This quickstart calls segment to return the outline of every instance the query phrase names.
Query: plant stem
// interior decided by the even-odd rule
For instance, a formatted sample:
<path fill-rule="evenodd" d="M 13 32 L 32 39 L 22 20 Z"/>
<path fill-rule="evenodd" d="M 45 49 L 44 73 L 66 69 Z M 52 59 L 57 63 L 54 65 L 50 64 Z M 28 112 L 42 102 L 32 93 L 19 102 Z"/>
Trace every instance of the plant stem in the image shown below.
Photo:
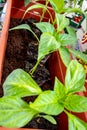
<path fill-rule="evenodd" d="M 64 109 L 64 111 L 68 116 L 69 112 Z"/>
<path fill-rule="evenodd" d="M 49 14 L 51 22 L 52 24 L 54 22 L 51 14 L 48 8 L 47 8 L 49 1 L 50 0 L 47 0 L 46 3 L 45 8 L 43 10 L 42 17 L 41 15 L 40 22 L 43 20 L 45 12 L 47 11 Z M 49 22 L 50 22 L 50 21 L 49 20 Z"/>
<path fill-rule="evenodd" d="M 31 30 L 32 34 L 34 35 L 38 42 L 39 44 L 39 40 L 36 34 Z"/>
<path fill-rule="evenodd" d="M 49 1 L 50 0 L 46 0 L 46 4 L 45 7 L 47 7 L 42 10 L 42 15 L 40 19 L 40 22 L 43 20 L 45 12 L 46 12 Z"/>
<path fill-rule="evenodd" d="M 37 61 L 35 65 L 29 72 L 32 76 L 33 74 L 37 68 L 38 64 L 39 66 L 40 61 Z"/>

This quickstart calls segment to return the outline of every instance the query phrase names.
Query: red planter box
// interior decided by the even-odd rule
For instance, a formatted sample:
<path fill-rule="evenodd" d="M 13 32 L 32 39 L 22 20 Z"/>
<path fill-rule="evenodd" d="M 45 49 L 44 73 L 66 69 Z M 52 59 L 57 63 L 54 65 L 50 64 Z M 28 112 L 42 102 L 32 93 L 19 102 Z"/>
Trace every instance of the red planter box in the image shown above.
<path fill-rule="evenodd" d="M 13 0 L 7 0 L 8 4 L 7 12 L 5 17 L 4 24 L 1 37 L 0 39 L 2 44 L 0 44 L 0 50 L 1 48 L 0 53 L 0 79 L 1 81 L 2 71 L 2 70 L 4 58 L 6 46 L 7 37 L 8 33 L 9 22 L 10 18 L 10 10 L 11 12 L 11 17 L 14 18 L 19 18 L 19 19 L 23 17 L 24 11 L 25 13 L 26 8 L 34 4 L 36 4 L 35 2 L 31 2 L 27 7 L 24 7 L 24 5 L 23 0 L 18 0 L 20 1 L 15 0 L 11 1 Z M 54 52 L 51 56 L 49 60 L 49 66 L 52 82 L 53 83 L 54 83 L 54 79 L 56 75 L 60 81 L 64 83 L 64 79 L 66 71 L 66 68 L 62 62 L 58 52 Z M 63 113 L 58 116 L 59 125 L 59 129 L 62 130 L 68 130 L 68 125 L 67 116 Z M 42 9 L 38 9 L 31 11 L 29 13 L 28 12 L 25 18 L 28 19 L 26 18 L 31 18 L 31 17 L 37 20 L 38 21 L 39 21 L 42 14 Z M 87 112 L 84 113 L 76 114 L 77 115 L 86 122 L 87 122 Z M 12 127 L 12 129 L 0 127 L 0 130 L 33 130 L 31 129 L 23 128 L 13 129 Z M 43 21 L 49 21 L 50 17 L 48 13 L 46 11 Z M 55 14 L 53 10 L 51 7 L 48 7 L 48 8 L 52 15 L 52 16 L 54 20 Z M 78 93 L 81 95 L 86 95 L 87 97 L 87 92 L 85 93 Z M 87 89 L 87 84 L 85 85 L 86 87 Z M 12 10 L 11 7 L 11 3 L 12 5 Z M 36 13 L 37 11 L 38 13 L 38 14 Z"/>
<path fill-rule="evenodd" d="M 6 12 L 3 24 L 3 26 L 0 38 L 0 81 L 1 83 L 2 71 L 3 65 L 5 52 L 6 48 L 7 39 L 8 35 L 8 30 L 9 26 L 10 16 L 12 4 L 12 0 L 7 0 L 7 5 Z"/>
<path fill-rule="evenodd" d="M 14 18 L 22 18 L 24 14 L 26 9 L 32 5 L 39 4 L 37 3 L 45 4 L 45 0 L 41 1 L 43 0 L 38 0 L 40 1 L 36 2 L 32 0 L 32 2 L 30 2 L 28 6 L 24 7 L 24 1 L 23 0 L 19 0 L 19 2 L 18 2 L 14 0 L 13 1 L 13 3 L 12 6 L 13 4 L 12 8 L 11 17 Z M 42 16 L 42 13 L 43 9 L 41 8 L 37 8 L 39 9 L 34 9 L 30 11 L 26 14 L 25 19 L 28 18 L 33 18 L 37 20 L 38 21 L 39 21 L 41 16 Z M 49 21 L 50 20 L 51 22 L 51 19 L 49 14 L 46 10 L 46 13 L 44 15 L 43 21 Z M 49 5 L 48 7 L 49 13 L 50 11 L 53 19 L 54 19 L 55 15 L 54 11 L 53 10 Z"/>

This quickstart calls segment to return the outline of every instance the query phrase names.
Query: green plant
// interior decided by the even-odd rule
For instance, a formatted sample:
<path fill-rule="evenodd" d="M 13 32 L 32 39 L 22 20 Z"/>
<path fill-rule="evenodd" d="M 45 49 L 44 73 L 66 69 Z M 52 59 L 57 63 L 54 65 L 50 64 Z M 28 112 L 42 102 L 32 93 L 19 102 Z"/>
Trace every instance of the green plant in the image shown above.
<path fill-rule="evenodd" d="M 77 11 L 82 13 L 79 9 L 75 8 L 76 9 L 65 8 L 63 0 L 61 2 L 62 3 L 61 5 L 56 2 L 60 2 L 55 0 L 51 0 L 52 5 L 55 10 L 55 18 L 52 22 L 52 24 L 48 22 L 43 22 L 35 23 L 35 24 L 42 32 L 42 36 L 41 34 L 40 41 L 28 25 L 24 24 L 16 27 L 10 30 L 19 29 L 27 29 L 32 32 L 37 39 L 39 44 L 38 49 L 38 57 L 37 62 L 33 69 L 31 71 L 32 74 L 35 71 L 37 66 L 44 57 L 49 54 L 56 50 L 59 51 L 59 52 L 64 63 L 68 68 L 67 69 L 65 80 L 65 85 L 63 85 L 56 77 L 55 80 L 54 89 L 52 90 L 42 91 L 40 87 L 37 84 L 31 77 L 31 76 L 22 70 L 20 69 L 14 70 L 7 78 L 3 85 L 4 96 L 0 99 L 0 124 L 1 126 L 10 127 L 21 127 L 28 123 L 32 118 L 38 117 L 42 117 L 50 121 L 54 124 L 56 124 L 56 122 L 52 116 L 56 116 L 63 112 L 63 111 L 67 114 L 68 118 L 68 124 L 69 130 L 86 130 L 87 128 L 87 123 L 84 122 L 74 115 L 71 114 L 71 110 L 73 112 L 83 112 L 87 111 L 87 98 L 77 95 L 76 92 L 84 91 L 85 89 L 84 84 L 86 75 L 83 66 L 76 61 L 70 59 L 70 53 L 74 54 L 76 57 L 80 58 L 87 63 L 87 56 L 79 51 L 73 50 L 69 47 L 73 45 L 71 44 L 76 44 L 76 40 L 77 40 L 76 34 L 74 30 L 67 25 L 69 25 L 69 21 L 66 17 L 66 12 L 71 13 L 69 12 Z M 21 98 L 28 96 L 35 96 L 38 95 L 36 98 L 34 102 L 31 102 L 27 103 Z M 27 10 L 26 12 L 34 8 L 38 8 L 38 5 L 35 5 Z M 62 31 L 66 28 L 68 34 L 63 34 Z M 47 9 L 47 3 L 43 8 Z M 45 11 L 44 9 L 43 13 L 42 18 L 43 19 Z M 56 30 L 54 27 L 55 23 L 57 25 Z M 41 6 L 43 5 L 39 4 L 39 8 L 43 7 Z M 59 14 L 63 12 L 64 12 L 65 10 L 65 14 Z M 51 13 L 48 10 L 49 14 Z"/>
<path fill-rule="evenodd" d="M 38 117 L 42 117 L 50 121 L 51 123 L 56 124 L 56 122 L 53 116 L 57 116 L 58 115 L 64 111 L 67 114 L 68 118 L 68 126 L 69 130 L 86 130 L 87 128 L 87 123 L 81 120 L 77 117 L 75 115 L 71 114 L 71 110 L 73 112 L 82 112 L 87 111 L 87 97 L 80 96 L 76 94 L 76 92 L 80 92 L 85 90 L 84 84 L 86 75 L 83 66 L 76 61 L 77 60 L 72 60 L 69 65 L 67 69 L 65 80 L 65 85 L 63 85 L 56 77 L 55 80 L 54 88 L 53 90 L 49 90 L 43 91 L 41 89 L 37 84 L 31 77 L 30 75 L 21 69 L 14 70 L 7 78 L 3 85 L 4 96 L 0 98 L 0 125 L 6 127 L 12 127 L 10 128 L 17 127 L 21 127 L 25 125 L 33 118 Z M 35 100 L 34 102 L 30 102 L 28 103 L 23 100 L 23 97 L 29 96 L 33 96 L 31 95 L 38 95 Z"/>
<path fill-rule="evenodd" d="M 43 12 L 40 22 L 41 20 L 42 22 L 46 9 L 49 14 L 52 22 L 52 23 L 47 22 L 43 22 L 35 23 L 35 24 L 42 32 L 42 34 L 38 43 L 39 43 L 38 50 L 38 57 L 36 65 L 33 68 L 30 72 L 32 74 L 33 74 L 41 60 L 47 55 L 55 51 L 56 50 L 58 50 L 63 61 L 66 66 L 68 66 L 69 63 L 71 59 L 70 60 L 70 55 L 71 53 L 74 54 L 74 55 L 87 63 L 87 56 L 81 52 L 79 51 L 72 50 L 66 46 L 70 46 L 70 47 L 74 44 L 76 44 L 77 38 L 76 33 L 73 29 L 69 27 L 69 21 L 66 17 L 67 14 L 72 12 L 76 12 L 83 13 L 80 9 L 76 7 L 72 9 L 73 8 L 67 7 L 66 8 L 65 4 L 64 0 L 60 1 L 61 0 L 55 1 L 57 0 L 46 0 L 46 4 L 44 5 L 39 3 L 28 8 L 25 12 L 24 16 L 25 16 L 27 12 L 33 9 L 38 8 L 43 8 Z M 53 21 L 53 19 L 50 12 L 49 11 L 47 7 L 47 6 L 49 2 L 50 2 L 55 12 L 55 17 Z M 66 29 L 68 33 L 69 34 L 61 34 L 61 32 L 65 29 Z M 11 29 L 22 29 L 20 25 L 20 28 L 18 25 L 18 27 Z M 56 29 L 54 28 L 55 24 L 57 26 Z M 71 2 L 76 2 L 74 1 L 73 1 Z M 67 56 L 67 60 L 66 58 Z M 62 13 L 64 14 L 61 14 Z"/>
<path fill-rule="evenodd" d="M 71 28 L 69 26 L 69 21 L 65 16 L 65 14 L 60 14 L 56 13 L 55 16 L 56 20 L 55 23 L 56 21 L 56 26 L 57 26 L 55 30 L 54 25 L 48 22 L 43 22 L 35 23 L 35 26 L 40 29 L 42 33 L 40 39 L 40 41 L 37 37 L 29 26 L 29 25 L 26 24 L 20 25 L 9 30 L 22 29 L 26 29 L 30 31 L 31 31 L 38 41 L 38 56 L 36 65 L 34 66 L 30 72 L 32 74 L 33 74 L 41 60 L 47 55 L 48 55 L 56 50 L 57 51 L 59 51 L 61 58 L 65 65 L 67 67 L 70 62 L 71 58 L 70 57 L 71 53 L 77 57 L 78 58 L 79 58 L 86 63 L 87 63 L 87 55 L 83 54 L 82 52 L 71 49 L 72 45 L 75 45 L 77 40 L 76 32 Z M 68 33 L 66 34 L 67 33 L 63 33 L 61 32 L 65 29 L 66 29 Z M 67 56 L 67 60 L 66 58 Z"/>

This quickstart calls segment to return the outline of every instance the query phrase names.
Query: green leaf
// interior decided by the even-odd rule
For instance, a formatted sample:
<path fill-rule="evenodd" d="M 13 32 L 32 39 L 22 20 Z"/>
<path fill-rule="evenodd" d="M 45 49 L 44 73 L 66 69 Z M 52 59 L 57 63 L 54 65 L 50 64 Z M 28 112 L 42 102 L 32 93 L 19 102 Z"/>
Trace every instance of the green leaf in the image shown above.
<path fill-rule="evenodd" d="M 56 124 L 58 123 L 56 121 L 52 116 L 48 115 L 43 115 L 40 117 L 42 117 L 50 122 L 55 125 Z"/>
<path fill-rule="evenodd" d="M 64 14 L 60 14 L 56 13 L 56 18 L 57 24 L 58 32 L 61 32 L 63 29 L 69 25 L 69 21 L 65 16 Z"/>
<path fill-rule="evenodd" d="M 35 4 L 27 8 L 24 14 L 23 19 L 25 17 L 26 13 L 27 13 L 32 10 L 35 9 L 40 9 L 38 8 L 45 9 L 49 12 L 46 6 L 46 5 L 38 3 L 39 4 Z M 41 15 L 38 11 L 34 13 L 36 13 L 36 15 Z"/>
<path fill-rule="evenodd" d="M 50 0 L 50 2 L 52 6 L 56 12 L 61 13 L 64 7 L 64 0 Z"/>
<path fill-rule="evenodd" d="M 26 6 L 33 0 L 24 0 L 24 5 Z"/>
<path fill-rule="evenodd" d="M 66 85 L 67 92 L 79 92 L 84 90 L 84 86 L 86 74 L 84 69 L 82 65 L 75 60 L 72 60 L 69 65 L 66 72 L 65 83 L 65 87 Z"/>
<path fill-rule="evenodd" d="M 46 32 L 47 33 L 43 33 L 41 36 L 39 45 L 38 54 L 38 61 L 42 59 L 47 55 L 58 49 L 60 47 L 60 43 L 58 42 L 57 41 L 55 37 L 50 33 Z"/>
<path fill-rule="evenodd" d="M 56 76 L 54 86 L 54 90 L 57 95 L 58 99 L 65 99 L 66 96 L 65 91 L 65 87 L 57 78 Z"/>
<path fill-rule="evenodd" d="M 64 46 L 75 44 L 76 44 L 77 38 L 71 35 L 67 34 L 59 34 L 58 37 L 58 41 L 60 41 L 61 45 Z"/>
<path fill-rule="evenodd" d="M 22 97 L 36 95 L 40 94 L 42 91 L 36 83 L 29 74 L 21 69 L 17 69 L 15 70 L 8 76 L 3 85 L 4 93 L 5 96 L 15 96 Z"/>
<path fill-rule="evenodd" d="M 31 27 L 27 24 L 22 24 L 20 25 L 19 25 L 10 29 L 10 31 L 15 30 L 25 29 L 31 32 L 35 37 L 38 41 L 39 43 L 39 40 L 36 34 L 32 31 Z"/>
<path fill-rule="evenodd" d="M 33 12 L 33 13 L 39 16 L 40 16 L 41 19 L 42 20 L 44 16 L 44 13 L 47 11 L 50 17 L 51 21 L 53 21 L 53 19 L 51 14 L 51 11 L 48 9 L 47 5 L 46 5 L 48 2 L 45 5 L 43 3 L 41 4 L 39 2 L 37 2 L 37 4 L 35 4 L 27 8 L 22 19 L 25 17 L 25 16 L 30 11 L 34 9 L 44 9 L 42 10 L 42 16 L 41 16 L 41 12 L 38 12 L 38 10 Z M 37 0 L 38 1 L 38 0 Z"/>
<path fill-rule="evenodd" d="M 65 8 L 65 12 L 69 13 L 67 14 L 75 12 L 77 13 L 77 12 L 81 14 L 84 12 L 80 9 L 78 8 Z"/>
<path fill-rule="evenodd" d="M 77 40 L 76 31 L 72 28 L 68 26 L 66 28 L 69 35 L 72 35 L 70 36 L 75 37 L 73 38 Z"/>
<path fill-rule="evenodd" d="M 68 67 L 69 64 L 71 60 L 70 57 L 70 53 L 67 48 L 61 47 L 60 46 L 59 51 L 60 55 L 62 60 L 66 67 Z"/>
<path fill-rule="evenodd" d="M 51 32 L 49 33 L 54 34 L 55 30 L 54 26 L 48 22 L 38 22 L 40 23 L 35 23 L 35 24 L 43 33 L 46 32 Z"/>
<path fill-rule="evenodd" d="M 29 106 L 29 104 L 28 104 L 21 99 L 17 97 L 13 96 L 15 97 L 10 96 L 12 97 L 8 96 L 10 97 L 5 96 L 7 97 L 0 98 L 0 126 L 8 127 L 10 128 L 14 128 L 15 126 L 15 128 L 24 126 L 25 125 L 30 121 L 31 121 L 31 120 L 37 113 L 36 111 L 31 109 Z"/>
<path fill-rule="evenodd" d="M 34 102 L 30 104 L 30 107 L 42 113 L 44 113 L 50 115 L 57 115 L 61 113 L 64 109 L 64 105 L 59 103 L 58 98 L 54 91 L 49 90 L 47 91 L 46 91 L 40 94 Z"/>
<path fill-rule="evenodd" d="M 79 58 L 87 64 L 87 55 L 77 50 L 73 50 L 69 49 L 70 52 L 78 58 Z"/>
<path fill-rule="evenodd" d="M 87 97 L 85 97 L 77 95 L 70 95 L 66 98 L 65 103 L 65 108 L 73 112 L 83 112 L 87 111 Z"/>
<path fill-rule="evenodd" d="M 20 25 L 19 25 L 8 30 L 11 30 L 9 31 L 13 30 L 26 29 L 30 31 L 32 31 L 30 26 L 27 24 L 22 24 Z"/>
<path fill-rule="evenodd" d="M 71 42 L 73 41 L 74 44 L 78 43 L 77 42 L 77 36 L 76 31 L 72 28 L 68 26 L 66 28 L 69 35 L 73 38 Z"/>
<path fill-rule="evenodd" d="M 69 130 L 87 130 L 87 123 L 81 120 L 75 116 L 71 114 L 68 114 L 68 121 L 69 123 L 68 124 Z"/>

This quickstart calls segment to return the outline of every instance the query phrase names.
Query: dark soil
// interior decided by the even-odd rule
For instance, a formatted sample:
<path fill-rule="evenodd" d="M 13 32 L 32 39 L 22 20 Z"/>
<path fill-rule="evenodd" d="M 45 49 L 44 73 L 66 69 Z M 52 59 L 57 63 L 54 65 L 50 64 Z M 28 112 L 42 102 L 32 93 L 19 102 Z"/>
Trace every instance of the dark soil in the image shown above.
<path fill-rule="evenodd" d="M 6 55 L 4 65 L 3 72 L 2 85 L 8 75 L 15 69 L 20 68 L 24 69 L 25 71 L 29 72 L 30 70 L 35 64 L 37 60 L 37 56 L 38 44 L 35 38 L 29 31 L 25 30 L 17 30 L 13 31 L 9 31 L 8 41 L 7 44 Z M 48 57 L 46 57 L 40 64 L 34 74 L 33 77 L 43 90 L 52 89 L 50 79 L 50 75 L 48 70 L 46 66 L 48 66 L 47 65 L 46 61 Z M 56 130 L 58 129 L 57 125 L 53 125 L 46 120 L 42 118 L 32 120 L 27 126 L 24 127 L 35 128 Z M 23 23 L 27 23 L 31 26 L 33 30 L 37 35 L 39 38 L 41 33 L 35 26 L 34 26 L 32 22 L 33 22 L 32 19 L 30 19 L 26 21 L 23 21 Z M 10 28 L 14 27 L 20 24 L 20 20 L 16 19 L 11 19 Z M 30 98 L 24 99 L 28 101 L 33 99 Z M 0 94 L 1 95 L 2 95 L 1 91 Z M 34 99 L 33 96 L 32 98 Z"/>
<path fill-rule="evenodd" d="M 24 127 L 27 128 L 36 128 L 50 130 L 58 130 L 58 127 L 56 125 L 52 125 L 52 124 L 48 122 L 50 121 L 48 121 L 43 118 L 35 118 L 37 119 L 33 119 L 33 120 L 29 122 L 29 124 Z"/>

